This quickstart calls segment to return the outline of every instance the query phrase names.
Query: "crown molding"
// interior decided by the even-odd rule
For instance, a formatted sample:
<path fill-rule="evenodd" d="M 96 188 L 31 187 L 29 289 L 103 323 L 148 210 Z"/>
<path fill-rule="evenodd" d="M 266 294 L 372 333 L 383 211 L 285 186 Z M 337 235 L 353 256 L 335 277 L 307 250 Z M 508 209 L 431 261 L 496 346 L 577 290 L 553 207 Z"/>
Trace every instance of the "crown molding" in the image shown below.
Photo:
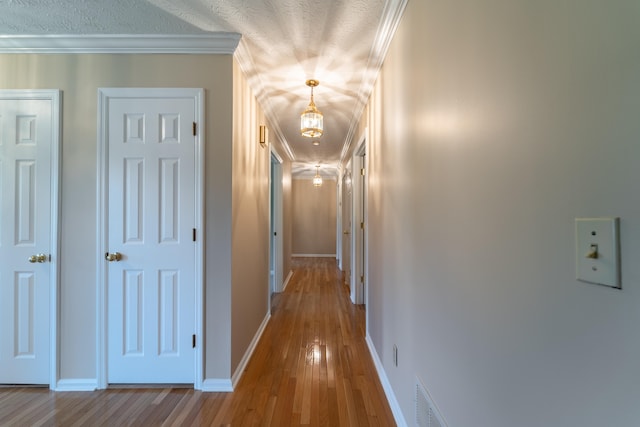
<path fill-rule="evenodd" d="M 189 35 L 133 34 L 105 35 L 101 34 L 77 35 L 0 35 L 0 53 L 66 54 L 71 53 L 81 54 L 96 53 L 109 54 L 120 53 L 131 54 L 135 53 L 142 54 L 146 53 L 159 54 L 234 54 L 241 37 L 239 33 L 225 32 L 207 34 Z"/>
<path fill-rule="evenodd" d="M 366 73 L 362 81 L 357 97 L 359 101 L 354 110 L 350 127 L 346 136 L 340 156 L 340 164 L 345 164 L 348 160 L 348 155 L 354 142 L 355 133 L 361 116 L 372 92 L 375 82 L 378 77 L 387 53 L 408 2 L 408 0 L 387 0 L 383 12 L 376 34 L 370 54 Z"/>

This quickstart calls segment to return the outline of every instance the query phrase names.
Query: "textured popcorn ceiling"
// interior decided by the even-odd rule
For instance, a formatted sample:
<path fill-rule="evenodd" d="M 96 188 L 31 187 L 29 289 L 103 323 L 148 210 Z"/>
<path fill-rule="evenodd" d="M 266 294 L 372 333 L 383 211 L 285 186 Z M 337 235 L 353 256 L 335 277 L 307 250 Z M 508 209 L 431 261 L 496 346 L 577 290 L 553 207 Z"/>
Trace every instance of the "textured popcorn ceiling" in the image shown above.
<path fill-rule="evenodd" d="M 369 96 L 382 50 L 375 41 L 385 37 L 380 30 L 386 2 L 398 4 L 397 0 L 102 0 L 5 0 L 0 3 L 0 35 L 150 34 L 179 35 L 231 31 L 243 34 L 237 57 L 266 113 L 273 125 L 270 136 L 284 139 L 293 153 L 295 172 L 314 171 L 316 162 L 323 165 L 321 171 L 331 172 L 340 158 L 343 147 L 354 135 L 356 121 Z M 299 135 L 299 114 L 308 106 L 310 92 L 304 81 L 310 78 L 318 79 L 321 85 L 314 90 L 316 105 L 324 114 L 325 134 L 320 138 L 320 146 L 313 146 L 310 140 Z"/>

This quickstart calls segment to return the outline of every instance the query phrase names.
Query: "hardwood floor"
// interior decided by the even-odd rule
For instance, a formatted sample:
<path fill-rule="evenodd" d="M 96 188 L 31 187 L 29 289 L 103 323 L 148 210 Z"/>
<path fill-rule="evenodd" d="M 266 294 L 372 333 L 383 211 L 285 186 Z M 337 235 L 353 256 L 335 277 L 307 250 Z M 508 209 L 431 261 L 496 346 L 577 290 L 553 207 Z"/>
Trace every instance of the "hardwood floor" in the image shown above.
<path fill-rule="evenodd" d="M 92 392 L 54 392 L 41 388 L 0 388 L 0 426 L 7 426 L 253 426 L 394 426 L 395 422 L 376 373 L 364 339 L 365 313 L 363 307 L 351 305 L 334 259 L 326 258 L 294 259 L 294 274 L 285 292 L 274 296 L 271 319 L 234 393 L 205 393 L 186 388 L 111 389 Z"/>

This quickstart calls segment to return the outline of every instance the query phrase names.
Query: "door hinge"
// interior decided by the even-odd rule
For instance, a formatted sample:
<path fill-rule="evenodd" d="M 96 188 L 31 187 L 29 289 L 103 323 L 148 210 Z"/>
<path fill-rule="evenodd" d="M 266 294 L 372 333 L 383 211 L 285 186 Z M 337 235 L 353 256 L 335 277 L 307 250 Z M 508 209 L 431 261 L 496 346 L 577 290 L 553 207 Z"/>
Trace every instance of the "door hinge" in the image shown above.
<path fill-rule="evenodd" d="M 361 176 L 365 176 L 365 168 L 361 168 L 360 171 Z"/>
<path fill-rule="evenodd" d="M 193 136 L 196 136 L 196 131 L 197 127 L 196 122 L 193 122 L 192 124 L 192 128 Z"/>
<path fill-rule="evenodd" d="M 364 276 L 362 275 L 361 274 L 360 279 L 361 283 L 364 283 Z"/>
<path fill-rule="evenodd" d="M 196 336 L 194 333 L 192 336 L 192 348 L 196 348 Z"/>
<path fill-rule="evenodd" d="M 195 243 L 196 239 L 196 228 L 193 228 L 192 231 L 192 239 Z"/>
<path fill-rule="evenodd" d="M 360 227 L 363 231 L 364 229 L 364 222 L 361 222 L 360 225 Z"/>

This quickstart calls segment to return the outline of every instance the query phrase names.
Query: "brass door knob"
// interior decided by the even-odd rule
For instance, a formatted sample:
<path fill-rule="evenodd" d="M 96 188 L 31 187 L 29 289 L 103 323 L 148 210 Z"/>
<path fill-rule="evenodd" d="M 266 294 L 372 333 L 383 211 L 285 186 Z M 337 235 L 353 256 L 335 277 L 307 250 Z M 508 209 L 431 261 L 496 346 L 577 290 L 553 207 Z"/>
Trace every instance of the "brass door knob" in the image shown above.
<path fill-rule="evenodd" d="M 110 262 L 116 261 L 116 262 L 121 260 L 122 258 L 122 254 L 118 252 L 110 253 L 106 252 L 108 253 L 105 253 L 105 259 Z"/>
<path fill-rule="evenodd" d="M 28 259 L 29 262 L 32 263 L 44 263 L 48 260 L 48 256 L 44 254 L 37 254 L 35 255 L 31 255 Z"/>

